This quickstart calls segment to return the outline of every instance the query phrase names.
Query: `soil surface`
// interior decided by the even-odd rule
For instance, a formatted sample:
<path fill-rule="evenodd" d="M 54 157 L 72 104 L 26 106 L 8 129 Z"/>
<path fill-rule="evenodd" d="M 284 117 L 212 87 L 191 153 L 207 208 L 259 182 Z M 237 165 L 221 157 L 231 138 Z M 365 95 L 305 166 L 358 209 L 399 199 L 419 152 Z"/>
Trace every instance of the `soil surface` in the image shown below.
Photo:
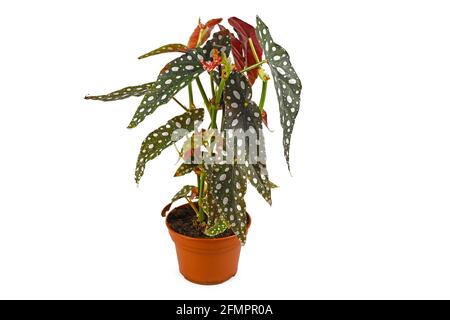
<path fill-rule="evenodd" d="M 178 233 L 191 237 L 198 238 L 220 238 L 227 237 L 233 235 L 232 229 L 227 229 L 224 233 L 211 237 L 204 234 L 205 227 L 200 225 L 197 220 L 197 217 L 194 211 L 189 205 L 186 205 L 173 209 L 166 219 L 171 228 Z"/>

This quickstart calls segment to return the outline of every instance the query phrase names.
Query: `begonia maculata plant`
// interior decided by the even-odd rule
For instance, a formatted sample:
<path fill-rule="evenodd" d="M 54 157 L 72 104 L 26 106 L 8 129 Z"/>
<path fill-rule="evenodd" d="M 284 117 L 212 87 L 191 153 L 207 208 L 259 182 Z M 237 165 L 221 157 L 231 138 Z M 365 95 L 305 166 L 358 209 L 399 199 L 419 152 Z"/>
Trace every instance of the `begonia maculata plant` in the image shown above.
<path fill-rule="evenodd" d="M 289 156 L 291 136 L 300 104 L 301 82 L 292 65 L 287 51 L 273 40 L 268 28 L 260 18 L 256 16 L 256 28 L 233 16 L 227 20 L 232 29 L 224 26 L 221 18 L 210 20 L 204 24 L 199 21 L 186 45 L 178 43 L 168 44 L 142 55 L 139 59 L 170 52 L 178 52 L 179 56 L 163 66 L 155 81 L 135 86 L 131 86 L 103 95 L 84 97 L 91 100 L 114 101 L 133 97 L 143 97 L 127 128 L 134 128 L 163 105 L 171 103 L 167 108 L 180 107 L 184 112 L 148 134 L 142 143 L 135 169 L 135 182 L 139 183 L 149 162 L 170 146 L 174 145 L 179 159 L 179 165 L 175 172 L 176 177 L 193 173 L 195 184 L 181 187 L 161 213 L 164 217 L 174 202 L 183 198 L 195 213 L 197 226 L 201 227 L 205 235 L 213 237 L 231 229 L 241 242 L 245 244 L 247 219 L 245 197 L 247 184 L 251 184 L 267 202 L 271 204 L 271 189 L 276 187 L 269 179 L 267 169 L 263 127 L 267 125 L 267 117 L 273 105 L 265 106 L 267 83 L 273 80 L 278 100 L 284 155 L 289 170 Z M 252 86 L 258 81 L 262 81 L 261 91 L 256 103 L 253 99 Z M 183 103 L 175 96 L 186 87 L 188 91 L 189 102 Z M 201 101 L 194 101 L 194 87 L 200 92 Z M 267 64 L 271 77 L 264 68 Z"/>

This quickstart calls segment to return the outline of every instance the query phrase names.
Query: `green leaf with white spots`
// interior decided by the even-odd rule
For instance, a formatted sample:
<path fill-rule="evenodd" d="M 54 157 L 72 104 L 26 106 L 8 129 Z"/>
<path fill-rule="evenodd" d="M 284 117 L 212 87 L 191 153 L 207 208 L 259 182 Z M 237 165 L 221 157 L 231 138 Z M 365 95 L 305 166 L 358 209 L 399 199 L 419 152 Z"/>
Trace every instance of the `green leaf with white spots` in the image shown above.
<path fill-rule="evenodd" d="M 192 190 L 197 187 L 190 185 L 184 185 L 180 191 L 179 191 L 172 197 L 171 202 L 172 203 L 180 199 L 187 197 L 192 191 Z"/>
<path fill-rule="evenodd" d="M 169 63 L 159 76 L 155 83 L 155 89 L 145 95 L 134 116 L 127 128 L 134 128 L 156 109 L 158 107 L 170 101 L 174 95 L 204 71 L 196 56 L 194 51 L 190 51 Z"/>
<path fill-rule="evenodd" d="M 193 171 L 198 165 L 196 164 L 186 163 L 184 163 L 179 166 L 174 175 L 174 177 L 177 177 L 185 175 Z"/>
<path fill-rule="evenodd" d="M 218 221 L 212 226 L 207 228 L 204 233 L 208 236 L 215 236 L 220 234 L 224 232 L 228 229 L 228 225 L 226 221 L 223 217 L 219 217 Z"/>
<path fill-rule="evenodd" d="M 249 164 L 247 163 L 240 167 L 240 169 L 247 179 L 256 189 L 265 200 L 272 206 L 271 192 L 271 188 L 272 189 L 274 185 L 269 181 L 268 174 L 267 170 L 265 165 L 261 163 L 253 164 Z"/>
<path fill-rule="evenodd" d="M 142 143 L 135 170 L 135 179 L 138 184 L 144 172 L 147 162 L 157 157 L 162 151 L 182 138 L 189 132 L 193 131 L 197 122 L 203 121 L 204 113 L 204 109 L 196 109 L 170 119 L 167 124 L 162 126 L 150 133 Z"/>
<path fill-rule="evenodd" d="M 273 189 L 278 188 L 280 187 L 271 181 L 269 181 L 270 188 Z"/>
<path fill-rule="evenodd" d="M 262 118 L 260 114 L 259 107 L 251 100 L 252 90 L 247 78 L 239 72 L 232 72 L 227 83 L 224 91 L 225 99 L 225 115 L 224 128 L 227 133 L 227 152 L 230 151 L 234 154 L 238 163 L 243 165 L 238 167 L 246 177 L 269 204 L 271 204 L 271 190 L 266 167 L 266 157 L 265 144 L 262 127 Z"/>
<path fill-rule="evenodd" d="M 192 50 L 177 58 L 168 63 L 159 75 L 154 85 L 154 90 L 146 93 L 136 112 L 127 128 L 134 128 L 148 116 L 154 112 L 159 106 L 165 104 L 171 100 L 175 94 L 190 83 L 204 71 L 201 61 L 205 60 L 210 62 L 212 49 L 216 49 L 225 52 L 229 51 L 229 35 L 221 31 L 214 34 L 213 38 L 206 43 L 204 47 Z"/>
<path fill-rule="evenodd" d="M 137 96 L 135 97 L 141 96 L 148 92 L 152 90 L 154 86 L 154 82 L 151 82 L 140 85 L 135 86 L 131 86 L 118 90 L 112 92 L 104 95 L 90 96 L 86 96 L 85 99 L 91 100 L 110 101 L 114 101 L 124 99 L 133 96 Z"/>
<path fill-rule="evenodd" d="M 257 16 L 257 24 L 256 28 L 259 41 L 263 48 L 265 57 L 268 61 L 274 81 L 275 86 L 278 98 L 280 114 L 280 120 L 283 131 L 283 137 L 284 155 L 290 171 L 289 157 L 289 153 L 291 136 L 296 117 L 299 111 L 300 105 L 300 97 L 302 86 L 299 78 L 290 61 L 289 55 L 285 49 L 273 41 L 268 28 L 261 19 Z"/>
<path fill-rule="evenodd" d="M 184 53 L 188 51 L 188 47 L 182 44 L 169 44 L 160 47 L 145 54 L 138 57 L 138 59 L 143 59 L 152 56 L 164 53 L 175 52 L 180 52 Z"/>
<path fill-rule="evenodd" d="M 245 243 L 246 237 L 247 216 L 246 215 L 246 206 L 244 198 L 246 191 L 246 181 L 245 177 L 238 168 L 239 164 L 213 164 L 215 165 L 206 166 L 207 170 L 206 180 L 208 188 L 207 194 L 208 218 L 209 225 L 213 226 L 223 218 L 243 245 Z"/>
<path fill-rule="evenodd" d="M 219 51 L 219 53 L 224 53 L 228 57 L 231 50 L 230 33 L 226 28 L 213 34 L 212 40 L 208 40 L 202 48 L 196 49 L 198 56 L 199 61 L 212 61 L 212 53 L 214 49 Z"/>
<path fill-rule="evenodd" d="M 170 210 L 172 204 L 176 201 L 183 198 L 187 197 L 196 187 L 191 185 L 185 185 L 172 197 L 171 202 L 164 207 L 161 213 L 162 216 L 165 217 L 167 212 Z"/>

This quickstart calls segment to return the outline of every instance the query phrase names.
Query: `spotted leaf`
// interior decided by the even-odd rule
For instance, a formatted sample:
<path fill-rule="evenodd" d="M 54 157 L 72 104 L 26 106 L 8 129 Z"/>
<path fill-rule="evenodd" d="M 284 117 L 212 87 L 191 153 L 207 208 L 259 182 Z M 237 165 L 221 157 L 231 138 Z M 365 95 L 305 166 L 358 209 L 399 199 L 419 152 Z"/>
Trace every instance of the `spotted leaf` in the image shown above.
<path fill-rule="evenodd" d="M 172 204 L 176 201 L 178 200 L 186 197 L 196 189 L 196 187 L 191 185 L 186 185 L 182 187 L 180 191 L 179 191 L 172 197 L 171 202 L 164 207 L 161 213 L 162 216 L 165 217 L 167 213 L 170 209 Z"/>
<path fill-rule="evenodd" d="M 143 98 L 128 127 L 129 128 L 134 128 L 161 105 L 165 104 L 172 99 L 174 95 L 187 85 L 204 71 L 201 61 L 212 61 L 211 52 L 215 49 L 224 52 L 229 52 L 229 35 L 226 30 L 215 33 L 212 39 L 208 41 L 203 48 L 195 49 L 188 52 L 169 63 L 159 75 L 154 85 L 154 89 L 146 94 Z"/>
<path fill-rule="evenodd" d="M 187 174 L 193 171 L 199 165 L 188 163 L 184 163 L 180 165 L 180 166 L 176 171 L 174 175 L 176 177 L 182 176 Z"/>
<path fill-rule="evenodd" d="M 212 39 L 207 41 L 205 45 L 202 48 L 196 49 L 198 56 L 199 61 L 213 61 L 214 55 L 216 53 L 216 49 L 220 53 L 224 53 L 228 57 L 231 51 L 230 37 L 230 33 L 228 29 L 224 29 L 213 34 Z"/>
<path fill-rule="evenodd" d="M 214 225 L 207 228 L 204 233 L 209 236 L 215 236 L 220 234 L 224 232 L 228 229 L 228 225 L 225 219 L 221 216 L 218 220 Z"/>
<path fill-rule="evenodd" d="M 152 56 L 164 53 L 175 52 L 180 52 L 185 53 L 189 50 L 188 47 L 182 44 L 169 44 L 160 47 L 145 54 L 138 57 L 138 59 L 143 59 Z"/>
<path fill-rule="evenodd" d="M 285 49 L 274 42 L 268 28 L 261 19 L 257 16 L 257 35 L 262 46 L 273 76 L 279 104 L 281 125 L 283 129 L 283 137 L 284 155 L 290 171 L 289 158 L 289 153 L 291 136 L 296 117 L 299 111 L 300 103 L 300 97 L 302 86 L 299 78 L 290 61 L 289 55 Z"/>
<path fill-rule="evenodd" d="M 181 190 L 176 193 L 172 198 L 171 201 L 172 203 L 180 199 L 188 196 L 196 187 L 191 185 L 184 185 Z"/>
<path fill-rule="evenodd" d="M 200 74 L 203 70 L 202 65 L 200 64 L 194 51 L 191 51 L 170 62 L 162 73 L 158 77 L 155 83 L 155 89 L 145 95 L 133 118 L 128 127 L 131 128 L 136 127 L 139 123 L 143 121 L 145 117 L 153 113 L 156 108 L 166 103 L 173 98 L 174 95 Z"/>
<path fill-rule="evenodd" d="M 268 176 L 268 172 L 265 164 L 259 162 L 255 164 L 249 164 L 247 163 L 240 167 L 240 169 L 247 179 L 256 189 L 265 200 L 272 206 L 271 189 L 275 186 L 269 180 Z"/>
<path fill-rule="evenodd" d="M 147 162 L 155 158 L 166 148 L 182 138 L 189 132 L 194 130 L 196 122 L 200 122 L 203 121 L 204 113 L 204 109 L 196 109 L 170 119 L 167 124 L 162 126 L 150 133 L 142 143 L 135 170 L 135 179 L 138 184 L 144 172 Z"/>
<path fill-rule="evenodd" d="M 262 118 L 259 111 L 259 107 L 251 100 L 251 88 L 246 78 L 241 74 L 237 72 L 233 72 L 230 76 L 224 91 L 225 97 L 225 115 L 224 128 L 227 134 L 226 146 L 229 159 L 231 153 L 240 165 L 239 169 L 269 204 L 271 204 L 271 188 L 269 183 L 268 174 L 266 167 L 266 156 L 265 145 L 262 127 Z"/>
<path fill-rule="evenodd" d="M 104 95 L 92 96 L 86 96 L 85 99 L 91 100 L 110 101 L 114 101 L 124 99 L 133 96 L 137 96 L 135 97 L 141 96 L 148 92 L 152 90 L 154 86 L 154 82 L 151 82 L 140 85 L 135 86 L 131 86 L 118 90 L 112 92 Z"/>
<path fill-rule="evenodd" d="M 246 239 L 246 227 L 247 223 L 246 206 L 244 199 L 246 191 L 246 179 L 238 168 L 239 164 L 215 164 L 206 167 L 208 171 L 206 180 L 208 188 L 207 192 L 208 222 L 212 227 L 222 219 L 228 224 L 243 245 Z"/>

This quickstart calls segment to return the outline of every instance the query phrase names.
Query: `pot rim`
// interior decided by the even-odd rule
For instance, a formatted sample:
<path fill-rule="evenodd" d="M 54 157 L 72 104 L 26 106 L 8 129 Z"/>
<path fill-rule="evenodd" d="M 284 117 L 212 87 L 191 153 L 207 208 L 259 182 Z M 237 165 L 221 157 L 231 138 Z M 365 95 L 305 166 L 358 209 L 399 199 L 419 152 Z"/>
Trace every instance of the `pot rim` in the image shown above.
<path fill-rule="evenodd" d="M 237 238 L 238 237 L 234 234 L 230 236 L 217 238 L 198 238 L 185 235 L 178 232 L 173 229 L 169 224 L 167 220 L 167 219 L 172 212 L 176 209 L 182 207 L 190 205 L 188 204 L 184 204 L 174 208 L 169 212 L 165 218 L 165 223 L 168 229 L 173 232 L 177 234 L 177 236 L 179 236 L 186 239 L 197 241 L 223 241 L 228 240 L 233 238 Z M 247 223 L 247 232 L 251 224 L 251 216 L 247 213 L 248 218 Z"/>

